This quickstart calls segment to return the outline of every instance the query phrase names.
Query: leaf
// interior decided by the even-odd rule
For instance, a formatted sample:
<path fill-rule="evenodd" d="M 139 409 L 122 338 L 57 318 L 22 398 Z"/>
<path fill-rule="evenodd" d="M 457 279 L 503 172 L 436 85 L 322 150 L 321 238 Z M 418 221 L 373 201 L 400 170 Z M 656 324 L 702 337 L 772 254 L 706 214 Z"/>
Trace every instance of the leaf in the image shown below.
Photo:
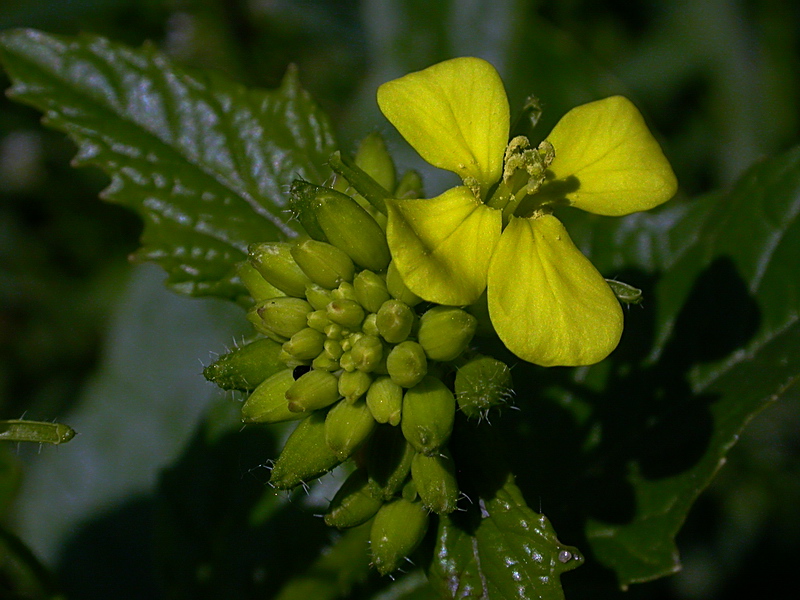
<path fill-rule="evenodd" d="M 473 471 L 472 475 L 461 474 L 461 485 L 467 484 L 468 496 L 474 503 L 464 514 L 454 513 L 440 518 L 435 551 L 429 575 L 432 584 L 444 598 L 476 598 L 496 600 L 564 599 L 559 575 L 580 565 L 583 559 L 576 549 L 560 544 L 549 520 L 528 507 L 510 472 L 504 469 L 497 444 L 485 431 L 473 430 L 460 442 L 461 453 L 456 462 Z M 463 436 L 466 426 L 461 422 L 460 432 Z"/>
<path fill-rule="evenodd" d="M 69 134 L 80 148 L 73 164 L 100 166 L 112 179 L 103 194 L 104 199 L 133 208 L 146 222 L 137 258 L 155 261 L 168 272 L 168 285 L 180 293 L 234 298 L 245 293 L 234 272 L 234 264 L 244 258 L 248 244 L 297 234 L 286 210 L 288 184 L 297 178 L 320 183 L 330 174 L 325 164 L 335 147 L 328 119 L 300 87 L 295 70 L 290 69 L 278 91 L 248 90 L 213 73 L 195 73 L 179 68 L 148 45 L 138 51 L 95 36 L 57 37 L 32 30 L 13 30 L 0 35 L 0 56 L 13 82 L 9 96 L 43 111 L 46 124 Z"/>

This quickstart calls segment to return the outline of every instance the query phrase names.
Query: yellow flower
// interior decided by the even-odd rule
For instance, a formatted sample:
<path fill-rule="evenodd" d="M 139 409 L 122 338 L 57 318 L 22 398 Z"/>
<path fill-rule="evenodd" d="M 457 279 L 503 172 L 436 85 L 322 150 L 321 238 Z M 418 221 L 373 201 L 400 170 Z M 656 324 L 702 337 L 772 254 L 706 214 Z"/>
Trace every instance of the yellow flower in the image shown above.
<path fill-rule="evenodd" d="M 560 221 L 551 213 L 555 205 L 570 205 L 595 214 L 615 216 L 650 209 L 673 197 L 677 184 L 672 169 L 637 109 L 627 99 L 617 96 L 576 107 L 565 115 L 538 149 L 529 147 L 528 139 L 519 137 L 509 141 L 509 107 L 502 81 L 493 66 L 478 58 L 456 58 L 383 84 L 378 91 L 378 103 L 384 115 L 428 163 L 459 174 L 464 184 L 431 199 L 388 200 L 388 240 L 395 265 L 409 289 L 425 300 L 447 305 L 472 305 L 486 289 L 491 322 L 504 344 L 520 358 L 544 366 L 593 364 L 605 358 L 618 344 L 624 320 L 619 303 L 603 277 L 575 246 Z"/>

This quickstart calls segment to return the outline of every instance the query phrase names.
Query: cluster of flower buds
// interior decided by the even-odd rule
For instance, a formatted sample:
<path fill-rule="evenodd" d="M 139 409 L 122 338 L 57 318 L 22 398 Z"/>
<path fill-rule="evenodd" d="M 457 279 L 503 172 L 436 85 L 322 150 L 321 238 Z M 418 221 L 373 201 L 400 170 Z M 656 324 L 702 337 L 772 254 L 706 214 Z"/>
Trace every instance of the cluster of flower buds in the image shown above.
<path fill-rule="evenodd" d="M 423 539 L 431 512 L 445 514 L 455 510 L 460 495 L 454 461 L 447 447 L 458 407 L 468 418 L 485 416 L 490 408 L 506 401 L 512 387 L 507 365 L 469 348 L 477 327 L 476 317 L 461 308 L 427 304 L 408 290 L 392 265 L 380 212 L 337 189 L 297 182 L 292 189 L 294 210 L 309 235 L 291 242 L 270 242 L 253 245 L 239 273 L 255 302 L 247 317 L 263 337 L 224 356 L 206 369 L 205 375 L 223 388 L 251 391 L 241 410 L 245 423 L 275 423 L 300 420 L 273 466 L 269 483 L 278 489 L 290 489 L 315 479 L 353 456 L 356 466 L 330 503 L 325 522 L 338 528 L 354 527 L 372 519 L 371 548 L 374 566 L 383 574 L 395 570 Z M 397 194 L 393 181 L 382 183 Z"/>

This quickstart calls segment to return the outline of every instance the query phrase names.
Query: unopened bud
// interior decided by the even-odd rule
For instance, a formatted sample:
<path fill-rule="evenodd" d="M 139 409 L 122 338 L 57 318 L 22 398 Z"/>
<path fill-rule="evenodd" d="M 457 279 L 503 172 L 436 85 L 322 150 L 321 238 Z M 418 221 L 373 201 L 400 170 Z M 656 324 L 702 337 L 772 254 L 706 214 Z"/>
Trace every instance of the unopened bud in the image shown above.
<path fill-rule="evenodd" d="M 387 150 L 383 137 L 378 132 L 372 132 L 364 138 L 360 144 L 355 157 L 355 164 L 371 177 L 389 193 L 394 190 L 396 173 L 394 163 L 391 156 Z"/>
<path fill-rule="evenodd" d="M 305 289 L 305 297 L 315 310 L 324 310 L 328 303 L 334 299 L 332 291 L 314 283 L 309 283 Z"/>
<path fill-rule="evenodd" d="M 432 377 L 426 377 L 422 382 L 407 391 L 404 396 L 403 403 L 401 429 L 407 441 L 419 452 L 429 455 L 435 454 L 448 440 L 452 431 L 455 413 L 455 399 L 449 389 L 439 380 Z"/>
<path fill-rule="evenodd" d="M 368 478 L 365 470 L 359 469 L 350 474 L 335 495 L 324 518 L 326 524 L 341 529 L 353 527 L 364 523 L 374 516 L 383 503 L 383 501 L 371 495 L 368 490 Z"/>
<path fill-rule="evenodd" d="M 291 337 L 290 340 L 283 345 L 283 350 L 300 360 L 312 360 L 323 351 L 323 345 L 326 339 L 324 334 L 312 328 L 306 327 Z"/>
<path fill-rule="evenodd" d="M 352 372 L 356 370 L 355 362 L 352 357 L 352 353 L 349 351 L 345 351 L 342 355 L 339 360 L 339 364 L 341 368 L 348 372 Z"/>
<path fill-rule="evenodd" d="M 418 340 L 430 360 L 443 361 L 449 361 L 455 359 L 467 348 L 477 328 L 477 318 L 458 308 L 442 306 L 435 306 L 421 316 L 418 336 Z"/>
<path fill-rule="evenodd" d="M 457 372 L 454 385 L 459 408 L 469 418 L 478 418 L 485 417 L 491 408 L 502 404 L 508 401 L 512 394 L 512 385 L 511 371 L 505 363 L 488 356 L 479 356 L 459 368 Z"/>
<path fill-rule="evenodd" d="M 300 297 L 304 296 L 305 286 L 311 282 L 292 257 L 291 244 L 284 242 L 266 242 L 249 246 L 249 262 L 262 276 L 269 283 L 290 296 Z"/>
<path fill-rule="evenodd" d="M 254 306 L 251 312 L 255 314 L 266 330 L 284 338 L 288 338 L 306 327 L 308 314 L 312 308 L 307 302 L 298 298 L 286 297 L 281 297 L 264 301 Z"/>
<path fill-rule="evenodd" d="M 380 365 L 383 358 L 383 345 L 378 337 L 373 335 L 363 335 L 352 345 L 351 354 L 356 369 L 368 373 L 372 372 Z"/>
<path fill-rule="evenodd" d="M 289 410 L 296 412 L 311 412 L 328 406 L 339 400 L 338 385 L 338 378 L 329 372 L 313 369 L 303 375 L 287 390 L 285 395 L 288 402 Z"/>
<path fill-rule="evenodd" d="M 369 444 L 367 455 L 367 471 L 369 476 L 371 493 L 386 500 L 392 498 L 401 488 L 410 472 L 411 464 L 415 451 L 405 438 L 400 428 L 383 425 L 379 425 L 375 430 Z"/>
<path fill-rule="evenodd" d="M 247 289 L 252 299 L 257 302 L 280 296 L 285 295 L 283 291 L 275 287 L 266 280 L 262 276 L 249 262 L 242 262 L 237 267 L 237 275 Z"/>
<path fill-rule="evenodd" d="M 342 462 L 329 447 L 325 440 L 325 414 L 321 411 L 316 411 L 305 418 L 292 433 L 287 440 L 279 457 L 273 467 L 270 478 L 270 484 L 279 489 L 290 489 L 302 483 L 313 479 L 329 471 Z"/>
<path fill-rule="evenodd" d="M 365 401 L 361 400 L 353 403 L 342 401 L 335 405 L 327 414 L 325 426 L 326 441 L 333 452 L 338 456 L 340 460 L 344 460 L 353 454 L 358 447 L 369 437 L 376 425 L 375 421 L 366 405 Z"/>
<path fill-rule="evenodd" d="M 213 363 L 204 369 L 203 374 L 208 380 L 213 382 L 223 389 L 252 390 L 266 379 L 285 368 L 284 364 L 277 359 L 281 349 L 281 345 L 270 339 L 259 339 L 240 347 L 222 356 Z"/>
<path fill-rule="evenodd" d="M 411 332 L 415 321 L 415 315 L 408 305 L 399 300 L 387 300 L 380 307 L 376 314 L 376 327 L 383 338 L 388 342 L 393 344 L 397 344 L 404 341 Z"/>
<path fill-rule="evenodd" d="M 395 266 L 394 263 L 390 263 L 387 272 L 386 281 L 388 290 L 392 297 L 401 301 L 410 306 L 414 306 L 420 303 L 422 299 L 407 288 Z"/>
<path fill-rule="evenodd" d="M 423 348 L 416 342 L 406 340 L 394 347 L 387 356 L 386 366 L 390 377 L 394 382 L 403 387 L 410 388 L 417 385 L 427 375 L 427 362 Z"/>
<path fill-rule="evenodd" d="M 382 304 L 391 298 L 386 285 L 385 279 L 379 275 L 369 270 L 363 270 L 356 275 L 353 283 L 357 300 L 368 312 L 375 313 L 379 310 Z"/>
<path fill-rule="evenodd" d="M 394 196 L 400 199 L 414 199 L 423 197 L 423 184 L 422 179 L 418 172 L 411 170 L 404 173 L 395 191 Z"/>
<path fill-rule="evenodd" d="M 364 309 L 355 300 L 334 300 L 326 306 L 328 318 L 335 323 L 352 330 L 359 328 L 365 316 Z"/>
<path fill-rule="evenodd" d="M 373 381 L 367 393 L 366 402 L 375 419 L 379 423 L 388 423 L 393 426 L 397 426 L 401 421 L 401 417 L 403 393 L 403 388 L 398 385 L 387 376 L 382 376 Z"/>
<path fill-rule="evenodd" d="M 357 370 L 352 371 L 345 371 L 340 374 L 338 386 L 339 394 L 344 397 L 346 401 L 352 403 L 366 394 L 372 383 L 372 376 L 365 372 Z"/>
<path fill-rule="evenodd" d="M 364 268 L 376 271 L 385 270 L 391 258 L 384 231 L 371 215 L 352 198 L 339 192 L 325 188 L 319 188 L 314 203 L 317 219 L 329 242 L 341 250 L 351 258 L 354 263 Z"/>
<path fill-rule="evenodd" d="M 447 514 L 455 510 L 459 494 L 459 490 L 455 474 L 455 463 L 446 448 L 441 448 L 438 453 L 431 456 L 427 456 L 417 452 L 412 461 L 411 473 L 417 492 L 426 508 L 438 514 Z"/>
<path fill-rule="evenodd" d="M 323 352 L 312 361 L 312 367 L 317 370 L 332 372 L 336 371 L 340 369 L 339 361 L 331 358 L 325 353 Z"/>
<path fill-rule="evenodd" d="M 378 336 L 379 332 L 377 326 L 377 317 L 376 313 L 369 313 L 365 318 L 362 324 L 362 330 L 365 334 L 374 336 Z"/>
<path fill-rule="evenodd" d="M 285 393 L 295 382 L 293 375 L 293 369 L 286 369 L 272 376 L 260 384 L 250 395 L 242 406 L 242 420 L 247 423 L 276 423 L 304 418 L 302 414 L 289 411 Z"/>
<path fill-rule="evenodd" d="M 337 288 L 332 291 L 332 300 L 348 300 L 357 301 L 357 297 L 354 286 L 352 283 L 346 281 L 342 281 Z"/>
<path fill-rule="evenodd" d="M 352 281 L 354 274 L 354 266 L 350 258 L 343 252 L 330 244 L 310 239 L 304 239 L 293 244 L 291 248 L 291 255 L 306 275 L 315 283 L 327 289 L 333 290 L 343 281 Z"/>
<path fill-rule="evenodd" d="M 402 562 L 421 542 L 427 530 L 429 515 L 420 501 L 410 502 L 401 497 L 381 506 L 376 515 L 371 528 L 370 539 L 370 548 L 374 565 L 382 575 L 390 573 L 398 568 Z"/>
<path fill-rule="evenodd" d="M 315 310 L 307 314 L 307 326 L 324 334 L 326 333 L 326 328 L 332 324 L 327 315 L 327 311 L 323 310 Z"/>

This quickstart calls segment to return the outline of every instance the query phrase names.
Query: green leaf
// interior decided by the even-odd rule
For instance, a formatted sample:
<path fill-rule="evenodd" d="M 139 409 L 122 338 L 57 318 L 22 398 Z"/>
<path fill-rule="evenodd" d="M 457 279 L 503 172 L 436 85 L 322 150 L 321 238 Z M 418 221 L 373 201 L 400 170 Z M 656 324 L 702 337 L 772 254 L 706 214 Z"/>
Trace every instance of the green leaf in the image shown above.
<path fill-rule="evenodd" d="M 560 543 L 549 520 L 528 507 L 510 472 L 504 469 L 497 441 L 483 430 L 478 430 L 461 422 L 458 434 L 465 437 L 458 442 L 461 454 L 456 461 L 458 465 L 468 465 L 461 475 L 461 485 L 466 485 L 467 495 L 474 503 L 463 513 L 456 512 L 440 518 L 435 551 L 429 575 L 431 583 L 444 598 L 476 598 L 496 600 L 559 600 L 564 598 L 559 575 L 580 565 L 584 559 L 576 549 Z"/>
<path fill-rule="evenodd" d="M 235 277 L 234 264 L 245 257 L 247 244 L 295 235 L 296 223 L 290 222 L 286 207 L 288 185 L 297 178 L 320 183 L 330 174 L 325 164 L 335 147 L 327 118 L 299 85 L 296 72 L 290 68 L 280 88 L 274 91 L 248 90 L 213 73 L 185 71 L 147 45 L 138 51 L 95 36 L 61 37 L 30 30 L 13 30 L 0 35 L 0 57 L 13 82 L 9 96 L 43 111 L 46 124 L 69 134 L 79 148 L 74 164 L 100 166 L 112 179 L 103 196 L 106 200 L 128 206 L 140 214 L 145 223 L 138 259 L 155 261 L 169 273 L 168 285 L 181 293 L 235 298 L 246 293 Z"/>

